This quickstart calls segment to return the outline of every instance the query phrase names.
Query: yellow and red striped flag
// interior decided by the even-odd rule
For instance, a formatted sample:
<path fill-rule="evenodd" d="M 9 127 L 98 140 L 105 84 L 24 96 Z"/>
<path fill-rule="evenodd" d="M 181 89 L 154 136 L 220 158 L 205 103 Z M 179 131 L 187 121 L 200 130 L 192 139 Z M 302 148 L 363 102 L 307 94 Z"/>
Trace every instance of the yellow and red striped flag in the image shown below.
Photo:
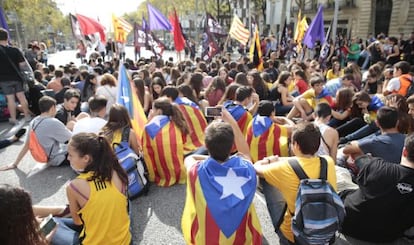
<path fill-rule="evenodd" d="M 142 135 L 144 128 L 147 121 L 147 117 L 146 117 L 142 106 L 138 99 L 137 94 L 135 91 L 135 87 L 130 80 L 125 67 L 122 63 L 119 68 L 118 83 L 118 87 L 117 102 L 125 107 L 128 111 L 131 121 L 132 126 L 137 136 L 139 143 L 141 140 Z"/>
<path fill-rule="evenodd" d="M 250 36 L 250 32 L 249 31 L 242 22 L 237 15 L 234 15 L 234 16 L 231 27 L 230 26 L 229 36 L 240 42 L 241 44 L 246 45 L 246 44 L 248 41 Z"/>
<path fill-rule="evenodd" d="M 133 30 L 133 26 L 124 19 L 121 17 L 116 17 L 113 13 L 112 17 L 112 21 L 114 29 L 114 36 L 115 41 L 123 43 L 125 43 L 127 38 L 128 33 L 132 31 Z"/>

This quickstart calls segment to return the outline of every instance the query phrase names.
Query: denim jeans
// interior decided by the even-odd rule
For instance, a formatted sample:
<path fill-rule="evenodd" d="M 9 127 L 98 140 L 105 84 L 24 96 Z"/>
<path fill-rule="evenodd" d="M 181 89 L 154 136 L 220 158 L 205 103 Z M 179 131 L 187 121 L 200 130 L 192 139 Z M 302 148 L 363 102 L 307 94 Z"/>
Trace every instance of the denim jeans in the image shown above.
<path fill-rule="evenodd" d="M 286 106 L 279 102 L 278 101 L 275 105 L 275 108 L 276 116 L 286 116 L 286 114 L 288 114 L 293 107 L 293 105 L 288 105 Z"/>
<path fill-rule="evenodd" d="M 4 140 L 0 140 L 0 149 L 4 148 L 12 144 L 12 142 L 10 140 L 6 139 Z"/>
<path fill-rule="evenodd" d="M 82 229 L 82 226 L 77 225 L 74 223 L 72 218 L 57 218 L 55 217 L 54 219 L 58 226 L 57 230 L 52 239 L 51 244 L 54 245 L 76 245 L 80 243 L 79 240 L 79 235 Z"/>
<path fill-rule="evenodd" d="M 376 124 L 375 122 L 371 122 L 371 123 L 366 125 L 362 127 L 356 131 L 344 137 L 349 141 L 351 141 L 361 139 L 372 134 L 376 133 L 380 130 Z"/>
<path fill-rule="evenodd" d="M 364 62 L 361 67 L 362 70 L 367 70 L 369 68 L 370 60 L 370 55 L 368 51 L 366 50 L 364 50 L 360 52 L 360 57 L 364 58 Z"/>
<path fill-rule="evenodd" d="M 272 221 L 272 223 L 276 232 L 278 232 L 280 224 L 282 223 L 283 219 L 286 209 L 286 203 L 283 197 L 281 192 L 275 187 L 266 182 L 264 178 L 260 178 L 260 182 L 262 186 L 263 190 L 263 193 L 265 198 L 268 211 Z"/>
<path fill-rule="evenodd" d="M 366 125 L 365 121 L 361 118 L 357 117 L 358 118 L 354 118 L 347 122 L 336 128 L 340 137 L 344 137 L 356 131 Z"/>

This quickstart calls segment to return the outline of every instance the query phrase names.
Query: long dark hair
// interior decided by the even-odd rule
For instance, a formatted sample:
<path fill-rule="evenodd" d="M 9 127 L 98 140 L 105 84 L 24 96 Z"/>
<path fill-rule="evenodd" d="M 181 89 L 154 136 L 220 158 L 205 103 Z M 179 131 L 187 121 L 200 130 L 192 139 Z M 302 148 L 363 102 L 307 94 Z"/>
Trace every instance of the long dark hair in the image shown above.
<path fill-rule="evenodd" d="M 143 108 L 144 106 L 145 88 L 145 82 L 144 80 L 139 78 L 135 78 L 133 81 L 136 88 L 136 90 L 137 96 L 142 106 Z"/>
<path fill-rule="evenodd" d="M 163 115 L 170 117 L 170 118 L 177 126 L 183 134 L 187 134 L 189 133 L 189 129 L 185 120 L 184 117 L 176 104 L 171 102 L 170 101 L 167 97 L 160 97 L 154 101 L 153 108 L 161 110 Z"/>
<path fill-rule="evenodd" d="M 93 91 L 93 93 L 95 92 L 96 85 L 95 84 L 91 82 L 96 76 L 93 74 L 88 74 L 88 75 L 85 79 L 85 81 L 84 86 L 82 91 L 81 96 L 82 101 L 88 101 L 89 97 L 93 94 L 90 94 L 89 91 Z"/>
<path fill-rule="evenodd" d="M 33 211 L 31 197 L 26 191 L 20 188 L 13 187 L 7 184 L 0 184 L 0 217 L 2 217 L 2 221 L 0 223 L 0 244 L 9 245 L 44 245 L 48 244 L 46 240 L 40 231 L 39 224 L 36 220 Z"/>
<path fill-rule="evenodd" d="M 123 184 L 128 185 L 128 177 L 124 169 L 120 165 L 116 156 L 108 140 L 102 135 L 97 135 L 93 133 L 79 133 L 72 137 L 69 143 L 81 157 L 87 155 L 91 156 L 91 161 L 85 169 L 85 172 L 93 171 L 93 175 L 87 181 L 98 179 L 105 181 L 111 181 L 112 177 L 112 172 L 115 171 L 118 175 Z"/>
<path fill-rule="evenodd" d="M 369 94 L 363 91 L 361 91 L 354 94 L 352 101 L 351 114 L 351 118 L 355 118 L 358 117 L 362 118 L 363 114 L 357 103 L 359 101 L 367 102 L 370 103 L 371 101 Z"/>
<path fill-rule="evenodd" d="M 104 135 L 111 141 L 113 137 L 113 133 L 117 130 L 122 129 L 126 127 L 132 128 L 131 120 L 128 113 L 127 109 L 123 106 L 119 104 L 113 104 L 110 109 L 109 114 L 108 120 L 107 122 L 102 129 Z"/>

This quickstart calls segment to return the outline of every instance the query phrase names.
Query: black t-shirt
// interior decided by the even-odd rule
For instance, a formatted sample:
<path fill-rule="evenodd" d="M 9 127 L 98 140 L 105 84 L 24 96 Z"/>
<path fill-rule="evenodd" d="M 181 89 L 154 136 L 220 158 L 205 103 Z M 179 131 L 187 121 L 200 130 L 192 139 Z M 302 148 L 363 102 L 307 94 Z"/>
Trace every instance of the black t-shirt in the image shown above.
<path fill-rule="evenodd" d="M 0 73 L 0 81 L 21 81 L 20 77 L 12 65 L 7 57 L 8 56 L 10 59 L 15 65 L 18 70 L 19 68 L 19 63 L 20 63 L 25 61 L 23 55 L 20 50 L 14 47 L 4 46 L 0 45 L 2 46 L 0 47 L 4 52 L 0 52 L 0 62 L 1 66 Z M 4 53 L 8 54 L 6 57 Z"/>
<path fill-rule="evenodd" d="M 403 236 L 403 232 L 414 225 L 414 169 L 400 165 L 386 162 L 380 158 L 373 158 L 369 163 L 362 167 L 357 179 L 360 188 L 348 194 L 344 199 L 346 215 L 341 231 L 345 234 L 358 239 L 371 242 L 390 242 Z"/>
<path fill-rule="evenodd" d="M 57 107 L 57 112 L 55 116 L 55 118 L 56 118 L 60 121 L 65 125 L 66 125 L 70 118 L 73 114 L 73 112 L 71 111 L 66 110 L 63 105 L 64 104 L 59 104 Z"/>

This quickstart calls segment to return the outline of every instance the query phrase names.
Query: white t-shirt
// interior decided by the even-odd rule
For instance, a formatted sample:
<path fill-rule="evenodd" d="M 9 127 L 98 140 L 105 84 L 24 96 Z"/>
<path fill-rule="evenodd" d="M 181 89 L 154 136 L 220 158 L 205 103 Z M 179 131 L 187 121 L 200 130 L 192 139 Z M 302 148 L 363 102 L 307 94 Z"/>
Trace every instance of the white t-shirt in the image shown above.
<path fill-rule="evenodd" d="M 116 103 L 117 90 L 118 90 L 116 86 L 114 87 L 112 87 L 108 85 L 103 85 L 105 86 L 101 86 L 96 89 L 96 95 L 101 95 L 105 97 L 108 101 L 107 102 L 107 114 L 112 105 Z"/>
<path fill-rule="evenodd" d="M 398 91 L 400 88 L 400 82 L 399 77 L 395 77 L 391 79 L 388 83 L 386 89 L 386 91 L 391 92 Z"/>
<path fill-rule="evenodd" d="M 87 117 L 81 119 L 75 123 L 72 133 L 74 135 L 80 133 L 94 133 L 98 134 L 103 127 L 107 122 L 107 121 L 101 118 L 97 117 Z"/>

